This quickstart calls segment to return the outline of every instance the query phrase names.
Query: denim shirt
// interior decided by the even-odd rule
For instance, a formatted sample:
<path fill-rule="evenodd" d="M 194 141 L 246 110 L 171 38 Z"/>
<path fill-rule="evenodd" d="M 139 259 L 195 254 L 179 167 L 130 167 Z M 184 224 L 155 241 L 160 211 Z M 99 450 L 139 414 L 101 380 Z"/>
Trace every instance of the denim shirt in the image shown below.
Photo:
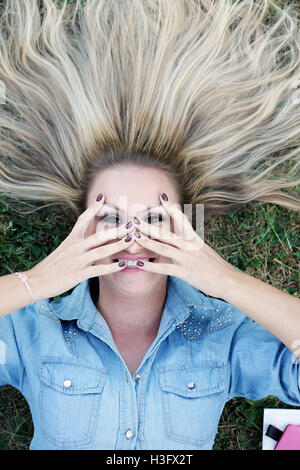
<path fill-rule="evenodd" d="M 167 276 L 167 294 L 157 336 L 145 354 L 133 378 L 116 346 L 107 323 L 93 302 L 88 280 L 77 285 L 70 294 L 55 300 L 46 299 L 40 300 L 0 319 L 0 385 L 10 384 L 21 392 L 29 404 L 35 432 L 29 449 L 122 449 L 126 450 L 157 449 L 212 449 L 223 407 L 233 397 L 246 397 L 253 400 L 272 395 L 288 404 L 300 406 L 300 386 L 299 363 L 291 351 L 272 334 L 225 301 L 207 296 L 185 282 L 173 276 Z"/>

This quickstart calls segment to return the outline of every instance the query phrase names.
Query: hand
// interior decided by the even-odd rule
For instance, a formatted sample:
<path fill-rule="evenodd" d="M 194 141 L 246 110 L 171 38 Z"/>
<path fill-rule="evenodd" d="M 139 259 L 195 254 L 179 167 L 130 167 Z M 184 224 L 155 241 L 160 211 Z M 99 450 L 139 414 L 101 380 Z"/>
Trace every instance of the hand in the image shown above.
<path fill-rule="evenodd" d="M 124 269 L 116 263 L 92 265 L 94 262 L 123 250 L 134 242 L 133 237 L 130 242 L 125 242 L 128 233 L 133 231 L 136 227 L 132 226 L 129 230 L 124 226 L 108 229 L 104 231 L 100 231 L 86 238 L 84 236 L 89 224 L 101 209 L 105 199 L 104 196 L 100 202 L 96 201 L 80 215 L 71 232 L 65 240 L 47 257 L 31 269 L 25 272 L 28 276 L 28 282 L 36 299 L 43 299 L 57 296 L 67 291 L 82 282 L 90 278 L 116 272 Z M 108 241 L 123 237 L 122 240 L 110 244 L 106 244 Z"/>
<path fill-rule="evenodd" d="M 171 259 L 172 263 L 154 263 L 143 260 L 145 265 L 139 268 L 152 272 L 175 276 L 183 280 L 202 292 L 213 297 L 221 298 L 224 293 L 225 280 L 230 276 L 235 276 L 237 271 L 200 238 L 194 230 L 185 214 L 182 212 L 178 204 L 171 204 L 165 201 L 161 198 L 162 205 L 174 222 L 174 233 L 167 231 L 162 228 L 140 221 L 140 224 L 135 224 L 135 228 L 140 232 L 141 238 L 134 237 L 135 241 L 150 251 Z M 149 234 L 159 242 L 146 237 L 141 233 Z"/>

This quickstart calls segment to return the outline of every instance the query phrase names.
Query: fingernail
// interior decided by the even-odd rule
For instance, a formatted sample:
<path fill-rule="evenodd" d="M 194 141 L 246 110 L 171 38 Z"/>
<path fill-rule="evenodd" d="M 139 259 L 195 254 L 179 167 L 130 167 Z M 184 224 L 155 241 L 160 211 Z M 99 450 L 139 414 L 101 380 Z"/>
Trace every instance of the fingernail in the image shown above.
<path fill-rule="evenodd" d="M 118 263 L 119 268 L 120 267 L 124 267 L 126 263 L 125 261 L 122 261 Z"/>
<path fill-rule="evenodd" d="M 132 238 L 129 234 L 124 240 L 126 242 L 130 242 Z"/>
<path fill-rule="evenodd" d="M 164 201 L 168 201 L 168 198 L 166 194 L 164 193 L 162 193 L 161 197 Z"/>
<path fill-rule="evenodd" d="M 98 195 L 96 200 L 98 201 L 102 201 L 101 200 L 103 196 L 102 192 L 101 194 L 100 192 L 99 195 Z"/>
<path fill-rule="evenodd" d="M 135 224 L 138 224 L 139 225 L 140 223 L 139 219 L 137 217 L 133 217 L 135 218 L 133 219 Z"/>
<path fill-rule="evenodd" d="M 140 238 L 141 238 L 141 234 L 138 232 L 134 232 L 135 237 Z"/>
<path fill-rule="evenodd" d="M 129 228 L 133 225 L 132 221 L 130 221 L 126 224 L 125 228 L 127 229 Z"/>
<path fill-rule="evenodd" d="M 143 262 L 139 260 L 139 262 L 138 260 L 136 264 L 139 266 L 144 266 L 144 262 Z"/>

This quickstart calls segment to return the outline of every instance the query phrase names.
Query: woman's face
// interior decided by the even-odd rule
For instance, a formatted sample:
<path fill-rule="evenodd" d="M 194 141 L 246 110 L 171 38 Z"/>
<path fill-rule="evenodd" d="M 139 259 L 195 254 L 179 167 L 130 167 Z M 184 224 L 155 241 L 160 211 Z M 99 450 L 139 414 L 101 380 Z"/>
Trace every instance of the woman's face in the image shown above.
<path fill-rule="evenodd" d="M 92 204 L 100 192 L 105 194 L 105 203 L 93 222 L 93 226 L 89 227 L 84 238 L 96 232 L 121 226 L 132 220 L 135 216 L 153 226 L 173 232 L 173 222 L 160 202 L 160 195 L 166 192 L 170 203 L 179 203 L 178 197 L 173 186 L 164 171 L 158 169 L 123 165 L 124 166 L 99 172 L 88 195 L 88 205 Z M 123 270 L 113 273 L 100 276 L 100 285 L 109 288 L 125 295 L 131 294 L 135 296 L 144 295 L 152 291 L 161 283 L 162 279 L 166 280 L 166 275 L 147 271 L 140 269 L 136 272 L 127 272 Z M 135 241 L 128 248 L 124 243 L 124 248 L 112 255 L 94 262 L 94 265 L 109 264 L 115 259 L 121 259 L 129 255 L 151 258 L 155 258 L 154 263 L 172 263 L 171 259 L 150 251 Z M 105 243 L 112 244 L 122 239 L 118 238 Z M 151 234 L 146 236 L 155 239 Z"/>

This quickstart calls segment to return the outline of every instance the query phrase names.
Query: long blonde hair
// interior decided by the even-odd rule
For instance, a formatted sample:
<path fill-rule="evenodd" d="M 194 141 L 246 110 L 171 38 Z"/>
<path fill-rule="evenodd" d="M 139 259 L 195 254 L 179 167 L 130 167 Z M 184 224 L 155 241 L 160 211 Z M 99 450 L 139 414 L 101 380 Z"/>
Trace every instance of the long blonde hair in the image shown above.
<path fill-rule="evenodd" d="M 296 210 L 300 210 L 300 198 L 291 190 L 299 185 L 300 103 L 300 33 L 299 9 L 291 5 L 280 7 L 270 0 L 80 0 L 72 3 L 44 0 L 7 0 L 1 16 L 0 47 L 0 78 L 4 95 L 0 107 L 0 191 L 12 198 L 68 205 L 78 215 L 85 209 L 88 189 L 97 172 L 105 168 L 124 163 L 158 167 L 167 172 L 178 188 L 181 203 L 204 204 L 205 215 L 233 213 L 245 203 L 256 200 L 266 201 Z"/>

